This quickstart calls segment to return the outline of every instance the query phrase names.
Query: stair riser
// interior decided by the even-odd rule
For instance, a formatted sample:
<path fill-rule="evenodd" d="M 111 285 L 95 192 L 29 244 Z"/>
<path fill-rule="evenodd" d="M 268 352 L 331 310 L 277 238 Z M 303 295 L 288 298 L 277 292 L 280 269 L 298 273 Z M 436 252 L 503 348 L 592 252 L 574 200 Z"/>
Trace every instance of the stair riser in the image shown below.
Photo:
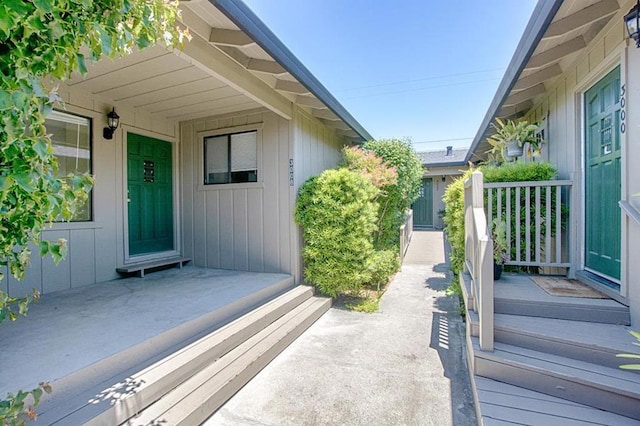
<path fill-rule="evenodd" d="M 174 425 L 187 425 L 200 424 L 218 409 L 261 370 L 329 309 L 331 302 L 328 298 L 320 302 L 316 303 L 295 315 L 266 335 L 259 341 L 253 343 L 248 350 L 233 360 L 204 382 L 191 383 L 187 382 L 167 396 L 167 400 L 163 399 L 153 405 L 138 418 L 130 419 L 133 425 L 153 423 L 164 423 Z"/>
<path fill-rule="evenodd" d="M 496 298 L 494 308 L 496 314 L 505 314 L 569 320 L 609 324 L 630 325 L 630 317 L 628 309 L 622 308 L 618 310 L 608 309 L 600 309 L 590 306 L 586 306 L 563 304 L 552 304 L 537 302 L 536 303 L 501 299 Z"/>
<path fill-rule="evenodd" d="M 574 381 L 567 377 L 559 377 L 528 369 L 518 365 L 514 365 L 476 356 L 474 362 L 475 374 L 484 377 L 543 393 L 590 406 L 640 420 L 640 399 L 617 393 L 610 389 L 604 389 L 595 385 Z"/>
<path fill-rule="evenodd" d="M 513 330 L 503 329 L 497 326 L 495 329 L 495 341 L 504 343 L 529 349 L 565 357 L 613 368 L 619 368 L 619 365 L 624 363 L 621 359 L 616 357 L 616 353 L 607 348 L 599 347 L 588 347 L 576 345 L 574 342 L 561 341 L 548 339 L 543 336 L 539 336 L 523 334 Z"/>
<path fill-rule="evenodd" d="M 226 353 L 262 330 L 270 324 L 308 299 L 313 295 L 310 289 L 281 304 L 274 304 L 269 311 L 265 311 L 261 315 L 252 317 L 250 321 L 242 322 L 231 325 L 234 329 L 222 339 L 212 340 L 211 346 L 207 346 L 205 350 L 192 349 L 179 353 L 168 361 L 163 363 L 159 363 L 135 376 L 133 380 L 141 385 L 132 394 L 114 404 L 108 409 L 85 424 L 92 425 L 110 425 L 122 423 L 143 410 L 162 396 L 203 368 Z"/>
<path fill-rule="evenodd" d="M 202 423 L 218 409 L 285 349 L 326 312 L 328 311 L 331 305 L 331 301 L 327 300 L 321 308 L 316 310 L 299 323 L 297 327 L 287 334 L 285 338 L 279 341 L 266 352 L 262 354 L 224 386 L 219 395 L 211 397 L 210 400 L 204 401 L 200 408 L 189 415 L 182 421 L 175 424 L 180 425 L 188 426 Z"/>

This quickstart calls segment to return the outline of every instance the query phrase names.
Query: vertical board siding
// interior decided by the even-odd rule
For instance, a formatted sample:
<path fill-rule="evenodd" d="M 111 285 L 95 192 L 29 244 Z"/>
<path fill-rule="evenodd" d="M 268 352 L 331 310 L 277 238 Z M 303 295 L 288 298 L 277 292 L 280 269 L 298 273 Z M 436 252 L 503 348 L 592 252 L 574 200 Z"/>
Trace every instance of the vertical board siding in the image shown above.
<path fill-rule="evenodd" d="M 190 192 L 193 198 L 183 203 L 183 223 L 185 239 L 190 235 L 193 239 L 193 257 L 195 265 L 207 267 L 258 272 L 291 272 L 290 259 L 291 255 L 290 234 L 292 215 L 289 200 L 289 122 L 270 112 L 254 112 L 220 117 L 212 117 L 181 123 L 183 152 L 192 154 L 183 156 L 183 185 L 185 193 Z M 220 130 L 232 132 L 234 127 L 256 124 L 260 134 L 258 183 L 234 185 L 202 185 L 202 138 L 198 136 L 199 132 Z"/>
<path fill-rule="evenodd" d="M 300 186 L 309 178 L 327 169 L 336 168 L 340 160 L 342 147 L 347 143 L 332 130 L 316 119 L 299 110 L 294 113 L 295 175 L 294 189 L 296 195 Z M 292 222 L 292 214 L 290 214 L 287 223 L 283 223 L 282 226 L 289 226 L 292 231 L 294 244 L 302 248 L 302 238 L 299 234 L 299 230 Z M 296 279 L 300 282 L 303 275 L 301 249 L 295 253 L 294 266 Z M 293 209 L 295 200 L 290 203 Z"/>
<path fill-rule="evenodd" d="M 68 256 L 70 263 L 71 276 L 70 287 L 76 287 L 83 286 L 95 282 L 96 273 L 95 268 L 96 259 L 95 246 L 95 229 L 75 229 L 70 231 L 69 236 L 70 243 L 68 249 Z"/>

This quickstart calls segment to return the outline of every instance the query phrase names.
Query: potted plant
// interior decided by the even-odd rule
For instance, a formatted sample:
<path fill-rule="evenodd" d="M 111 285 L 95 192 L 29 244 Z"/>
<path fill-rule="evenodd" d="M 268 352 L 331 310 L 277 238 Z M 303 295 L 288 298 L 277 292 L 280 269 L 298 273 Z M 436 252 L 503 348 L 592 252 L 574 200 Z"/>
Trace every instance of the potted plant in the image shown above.
<path fill-rule="evenodd" d="M 494 218 L 491 227 L 491 237 L 493 241 L 494 274 L 494 280 L 499 280 L 501 276 L 504 263 L 509 259 L 509 248 L 506 237 L 506 222 L 497 218 Z"/>
<path fill-rule="evenodd" d="M 496 123 L 492 123 L 492 127 L 496 130 L 496 133 L 489 137 L 488 142 L 492 145 L 491 154 L 499 154 L 507 161 L 523 155 L 523 146 L 528 142 L 533 151 L 539 151 L 543 141 L 537 137 L 536 132 L 538 128 L 538 124 L 525 121 L 520 121 L 516 122 L 512 120 L 503 121 L 499 118 L 495 118 Z"/>

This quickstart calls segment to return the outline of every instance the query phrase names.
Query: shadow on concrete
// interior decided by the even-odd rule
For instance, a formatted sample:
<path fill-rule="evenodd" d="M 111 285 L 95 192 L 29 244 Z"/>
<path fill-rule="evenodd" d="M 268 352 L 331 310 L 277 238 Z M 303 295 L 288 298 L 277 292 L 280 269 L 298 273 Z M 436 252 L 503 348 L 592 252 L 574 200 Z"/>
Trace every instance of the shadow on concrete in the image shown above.
<path fill-rule="evenodd" d="M 443 296 L 434 300 L 434 310 L 432 323 L 430 347 L 437 351 L 444 370 L 444 374 L 450 381 L 452 424 L 458 426 L 469 426 L 477 424 L 470 381 L 466 362 L 465 331 L 463 322 L 459 312 L 459 305 L 456 296 Z"/>
<path fill-rule="evenodd" d="M 430 277 L 425 280 L 425 287 L 433 289 L 439 291 L 446 291 L 450 285 L 451 279 L 447 276 L 443 277 Z"/>

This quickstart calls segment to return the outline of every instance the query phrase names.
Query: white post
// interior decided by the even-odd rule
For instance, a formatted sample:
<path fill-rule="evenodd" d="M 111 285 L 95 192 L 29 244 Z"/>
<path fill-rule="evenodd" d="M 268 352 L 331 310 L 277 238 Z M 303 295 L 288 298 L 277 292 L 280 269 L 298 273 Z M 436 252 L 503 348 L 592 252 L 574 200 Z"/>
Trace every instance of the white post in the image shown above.
<path fill-rule="evenodd" d="M 493 242 L 488 236 L 479 241 L 480 263 L 478 278 L 479 282 L 479 301 L 478 305 L 479 309 L 479 339 L 480 349 L 484 351 L 494 351 L 494 293 L 493 270 Z"/>

